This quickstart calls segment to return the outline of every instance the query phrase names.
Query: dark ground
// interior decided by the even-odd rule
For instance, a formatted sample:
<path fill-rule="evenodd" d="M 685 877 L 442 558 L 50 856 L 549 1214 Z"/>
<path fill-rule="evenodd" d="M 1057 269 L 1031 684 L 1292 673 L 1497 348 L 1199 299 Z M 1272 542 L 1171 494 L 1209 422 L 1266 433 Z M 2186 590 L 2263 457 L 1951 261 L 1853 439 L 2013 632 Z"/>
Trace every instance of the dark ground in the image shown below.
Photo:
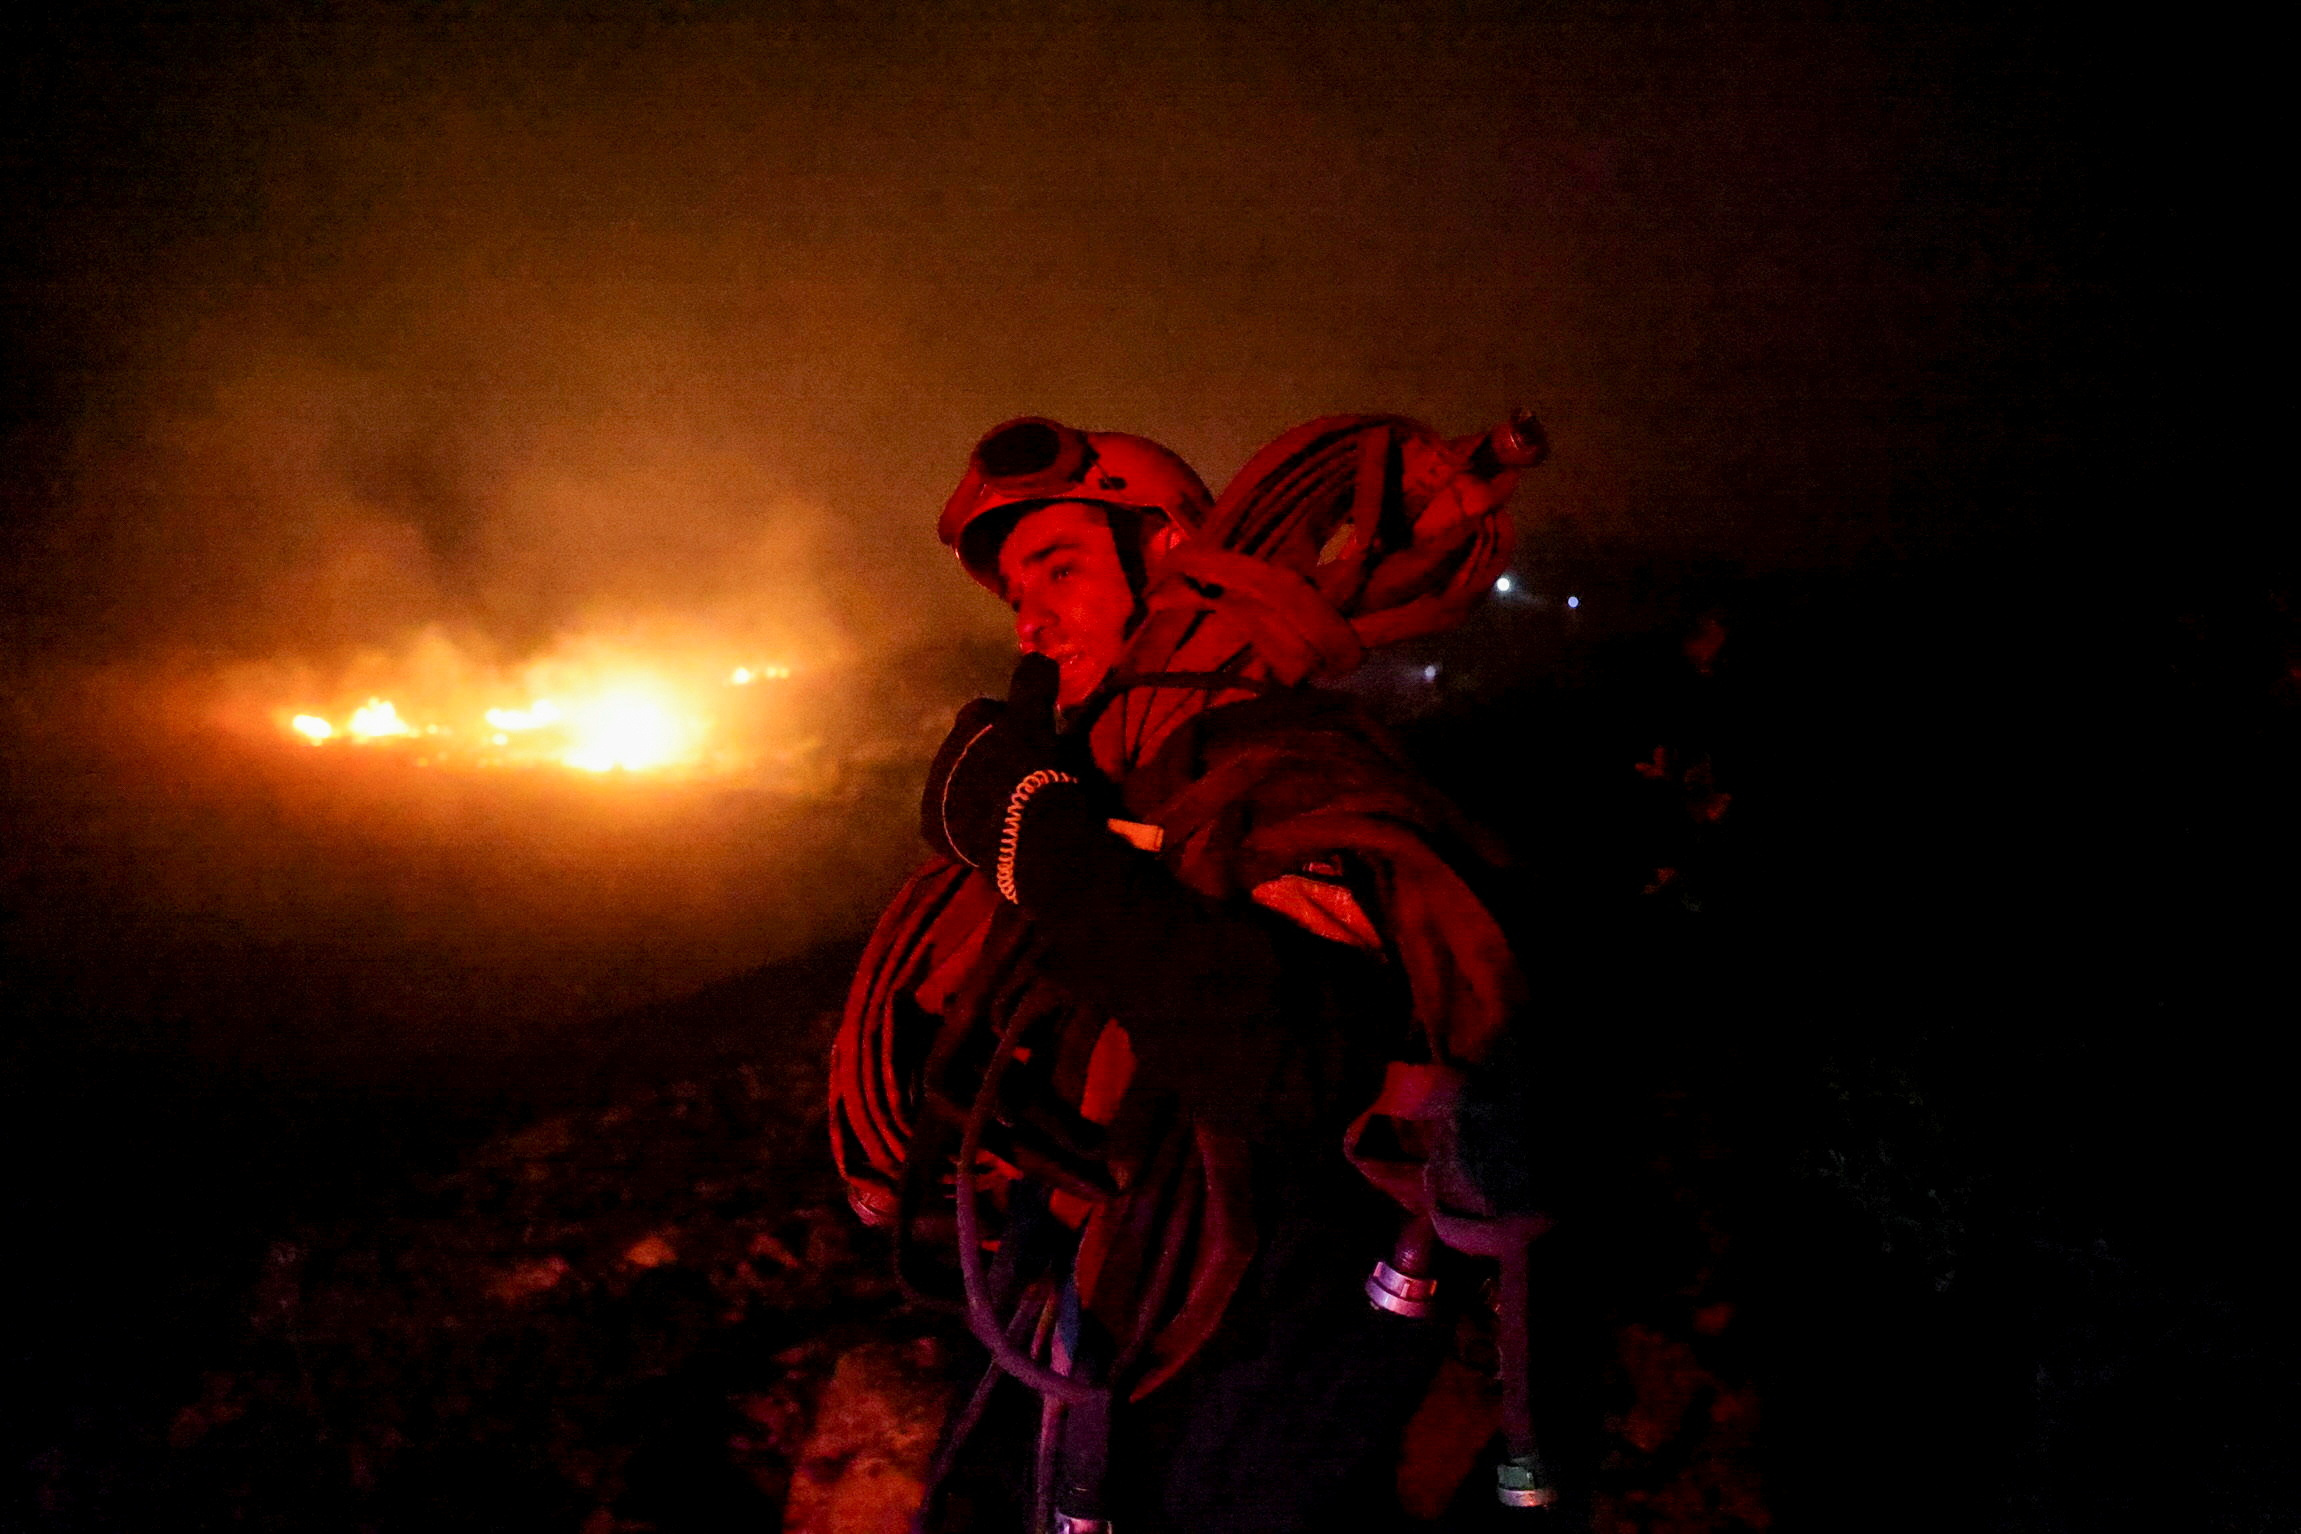
<path fill-rule="evenodd" d="M 2291 988 L 2258 984 L 2288 938 L 2300 686 L 2289 593 L 2169 585 L 2121 624 L 2080 625 L 2009 571 L 1987 583 L 1920 570 L 1769 580 L 1596 561 L 1533 572 L 1533 590 L 1577 589 L 1585 609 L 1498 601 L 1466 631 L 1367 680 L 1431 770 L 1513 845 L 1520 867 L 1502 883 L 1538 995 L 1531 1065 L 1562 1224 L 1548 1270 L 1553 1430 L 1584 1517 L 1597 1529 L 2290 1529 L 2295 1338 L 2280 1283 L 2283 1089 L 2266 1064 Z M 415 1072 L 224 1063 L 134 1016 L 90 1017 L 86 965 L 184 964 L 86 908 L 83 951 L 8 947 L 11 1308 L 5 1528 L 755 1528 L 772 1525 L 815 1386 L 846 1341 L 934 1332 L 902 1309 L 842 1208 L 819 1135 L 818 1060 L 854 945 L 837 942 L 667 1004 L 561 1030 L 541 1049 Z M 232 986 L 259 1007 L 277 952 L 210 941 L 183 986 Z M 1537 681 L 1487 679 L 1504 653 L 1550 655 Z M 650 1235 L 672 1255 L 648 1267 L 629 1256 Z M 41 829 L 17 782 L 18 836 Z"/>

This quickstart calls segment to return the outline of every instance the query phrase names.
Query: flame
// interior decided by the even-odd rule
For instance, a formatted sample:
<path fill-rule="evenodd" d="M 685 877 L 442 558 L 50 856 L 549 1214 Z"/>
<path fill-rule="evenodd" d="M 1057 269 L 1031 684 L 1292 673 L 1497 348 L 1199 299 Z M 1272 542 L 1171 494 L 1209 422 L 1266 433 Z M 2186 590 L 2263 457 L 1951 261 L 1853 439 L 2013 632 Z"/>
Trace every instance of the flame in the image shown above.
<path fill-rule="evenodd" d="M 546 758 L 588 772 L 641 771 L 689 762 L 695 757 L 707 724 L 683 710 L 672 690 L 657 681 L 625 679 L 592 697 L 563 704 L 549 698 L 534 698 L 525 709 L 494 707 L 483 711 L 490 746 L 512 747 L 517 736 L 535 737 Z M 394 701 L 373 697 L 352 713 L 343 733 L 362 743 L 399 737 L 453 735 L 453 729 L 432 722 L 419 729 L 402 717 Z M 288 727 L 316 745 L 337 736 L 337 728 L 322 715 L 296 714 Z M 524 749 L 494 762 L 536 759 L 536 753 Z"/>
<path fill-rule="evenodd" d="M 354 712 L 347 727 L 350 735 L 356 740 L 415 735 L 417 731 L 400 717 L 393 702 L 372 696 L 364 706 Z"/>
<path fill-rule="evenodd" d="M 489 709 L 484 716 L 486 722 L 498 731 L 516 733 L 545 728 L 560 722 L 564 715 L 557 705 L 548 699 L 533 700 L 527 710 Z"/>
<path fill-rule="evenodd" d="M 293 699 L 262 705 L 270 726 L 312 747 L 408 752 L 409 765 L 469 770 L 546 769 L 599 775 L 657 773 L 724 775 L 769 772 L 786 781 L 819 771 L 819 737 L 803 723 L 813 696 L 753 685 L 790 680 L 798 668 L 786 660 L 736 662 L 713 636 L 688 634 L 570 635 L 516 668 L 494 665 L 442 634 L 426 631 L 403 651 L 362 653 L 333 684 L 307 669 L 249 667 L 239 685 L 243 696 Z"/>
<path fill-rule="evenodd" d="M 687 753 L 691 731 L 661 698 L 629 686 L 575 710 L 569 724 L 576 743 L 560 758 L 566 765 L 588 771 L 647 770 L 682 759 Z"/>

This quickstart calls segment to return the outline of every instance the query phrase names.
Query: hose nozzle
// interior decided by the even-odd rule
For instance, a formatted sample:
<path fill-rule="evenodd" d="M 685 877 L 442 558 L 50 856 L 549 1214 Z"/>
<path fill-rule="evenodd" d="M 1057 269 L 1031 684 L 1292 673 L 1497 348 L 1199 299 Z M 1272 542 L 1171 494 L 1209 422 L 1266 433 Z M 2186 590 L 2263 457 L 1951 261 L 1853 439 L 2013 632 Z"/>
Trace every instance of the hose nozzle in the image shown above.
<path fill-rule="evenodd" d="M 1377 1262 L 1364 1285 L 1367 1298 L 1376 1308 L 1414 1320 L 1428 1316 L 1436 1308 L 1437 1278 L 1433 1275 L 1439 1246 L 1433 1223 L 1426 1213 L 1410 1217 L 1387 1260 Z"/>
<path fill-rule="evenodd" d="M 1508 470 L 1532 468 L 1546 461 L 1550 451 L 1548 440 L 1533 411 L 1523 407 L 1513 411 L 1508 420 L 1486 433 L 1473 450 L 1470 461 L 1472 470 L 1485 478 L 1493 478 Z"/>
<path fill-rule="evenodd" d="M 1504 1459 L 1496 1468 L 1496 1499 L 1504 1506 L 1520 1508 L 1540 1508 L 1556 1505 L 1558 1494 L 1539 1455 L 1527 1454 Z"/>

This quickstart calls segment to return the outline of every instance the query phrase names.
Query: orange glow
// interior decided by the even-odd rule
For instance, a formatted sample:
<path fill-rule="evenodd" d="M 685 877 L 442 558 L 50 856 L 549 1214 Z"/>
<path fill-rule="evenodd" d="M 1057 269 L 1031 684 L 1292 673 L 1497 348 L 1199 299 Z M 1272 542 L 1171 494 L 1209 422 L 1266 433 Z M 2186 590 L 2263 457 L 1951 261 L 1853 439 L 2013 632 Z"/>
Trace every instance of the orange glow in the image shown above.
<path fill-rule="evenodd" d="M 508 658 L 487 641 L 432 627 L 414 632 L 397 646 L 351 652 L 326 667 L 291 658 L 247 663 L 220 675 L 215 717 L 237 730 L 258 730 L 328 756 L 349 753 L 455 773 L 513 771 L 571 774 L 604 781 L 714 779 L 807 794 L 831 791 L 858 750 L 874 761 L 893 749 L 877 737 L 856 744 L 851 722 L 831 712 L 827 681 L 846 669 L 836 638 L 798 664 L 782 639 L 763 644 L 682 619 L 567 632 L 523 656 Z"/>
<path fill-rule="evenodd" d="M 645 770 L 681 761 L 689 757 L 698 730 L 694 723 L 677 718 L 667 700 L 643 686 L 629 685 L 573 710 L 568 724 L 575 743 L 559 758 L 566 765 L 588 771 Z"/>
<path fill-rule="evenodd" d="M 622 1259 L 632 1266 L 644 1269 L 654 1268 L 675 1262 L 677 1258 L 676 1249 L 660 1234 L 648 1234 L 626 1250 Z"/>
<path fill-rule="evenodd" d="M 417 731 L 401 718 L 393 702 L 371 696 L 365 705 L 354 712 L 347 727 L 350 735 L 356 740 L 364 741 L 380 738 L 414 735 Z"/>
<path fill-rule="evenodd" d="M 559 723 L 563 716 L 557 705 L 548 699 L 539 699 L 531 703 L 527 710 L 519 710 L 495 708 L 487 710 L 484 717 L 487 723 L 497 731 L 516 733 L 545 728 Z"/>
<path fill-rule="evenodd" d="M 492 665 L 441 635 L 427 634 L 399 653 L 369 652 L 335 685 L 317 684 L 341 700 L 333 707 L 312 707 L 315 678 L 250 670 L 246 687 L 302 699 L 268 709 L 273 726 L 316 747 L 391 750 L 421 744 L 410 764 L 468 769 L 545 768 L 603 775 L 632 773 L 741 774 L 770 759 L 782 770 L 814 747 L 788 718 L 789 695 L 715 704 L 729 686 L 792 676 L 789 664 L 734 666 L 707 641 L 572 636 L 517 668 Z"/>

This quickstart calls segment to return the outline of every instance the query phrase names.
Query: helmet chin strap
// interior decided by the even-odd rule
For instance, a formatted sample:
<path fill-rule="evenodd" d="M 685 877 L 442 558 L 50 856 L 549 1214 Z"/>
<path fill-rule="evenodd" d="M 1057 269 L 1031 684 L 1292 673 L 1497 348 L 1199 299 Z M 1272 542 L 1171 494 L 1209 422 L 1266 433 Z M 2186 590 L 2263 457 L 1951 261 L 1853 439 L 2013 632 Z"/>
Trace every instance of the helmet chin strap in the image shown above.
<path fill-rule="evenodd" d="M 1067 736 L 1082 736 L 1091 731 L 1096 721 L 1119 693 L 1112 686 L 1112 676 L 1107 673 L 1096 689 L 1078 704 L 1069 706 L 1058 705 L 1055 711 L 1057 734 Z"/>
<path fill-rule="evenodd" d="M 1090 731 L 1101 714 L 1127 692 L 1148 688 L 1174 688 L 1211 693 L 1243 692 L 1265 697 L 1294 690 L 1273 679 L 1222 672 L 1175 671 L 1134 674 L 1112 668 L 1089 696 L 1074 706 L 1058 706 L 1056 713 L 1058 734 L 1073 735 Z"/>
<path fill-rule="evenodd" d="M 1122 630 L 1122 638 L 1130 640 L 1150 614 L 1144 596 L 1148 584 L 1144 526 L 1146 514 L 1131 507 L 1104 502 L 1088 502 L 1100 510 L 1134 602 Z M 1173 673 L 1169 679 L 1125 677 L 1115 665 L 1106 672 L 1092 693 L 1077 705 L 1057 707 L 1058 732 L 1069 734 L 1091 729 L 1094 720 L 1120 692 L 1146 685 L 1184 685 L 1216 690 L 1239 688 L 1256 691 L 1275 690 L 1261 684 L 1200 674 Z M 1159 519 L 1162 530 L 1169 525 L 1164 517 Z"/>
<path fill-rule="evenodd" d="M 1178 688 L 1209 692 L 1244 691 L 1264 696 L 1293 690 L 1289 685 L 1271 678 L 1250 676 L 1232 672 L 1164 671 L 1122 675 L 1115 672 L 1099 686 L 1097 695 L 1113 698 L 1127 691 L 1144 688 Z"/>
<path fill-rule="evenodd" d="M 1105 525 L 1111 536 L 1115 552 L 1135 600 L 1134 611 L 1125 630 L 1130 635 L 1145 613 L 1142 598 L 1147 582 L 1147 568 L 1142 545 L 1144 516 L 1133 508 L 1105 502 L 1091 502 L 1102 511 Z"/>

